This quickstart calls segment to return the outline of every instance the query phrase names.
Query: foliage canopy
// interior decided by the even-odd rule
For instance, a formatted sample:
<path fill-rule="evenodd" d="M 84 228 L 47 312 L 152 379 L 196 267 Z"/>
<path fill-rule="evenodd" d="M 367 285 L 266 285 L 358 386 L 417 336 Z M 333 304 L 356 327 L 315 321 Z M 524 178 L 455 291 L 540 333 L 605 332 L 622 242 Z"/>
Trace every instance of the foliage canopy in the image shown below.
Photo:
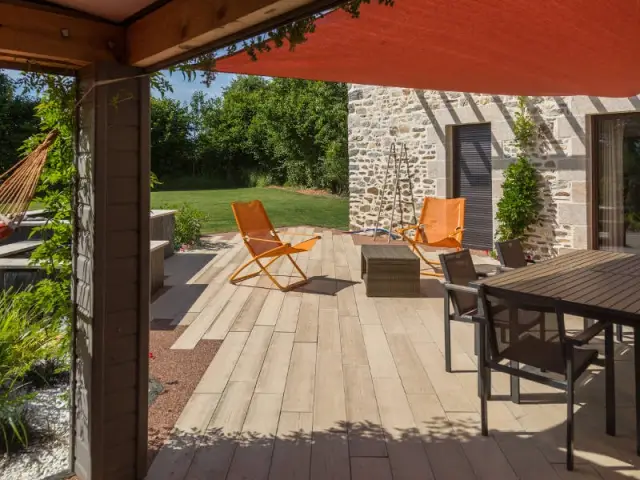
<path fill-rule="evenodd" d="M 152 169 L 169 189 L 172 185 L 171 178 L 183 176 L 208 178 L 213 186 L 245 186 L 281 184 L 327 189 L 337 193 L 346 192 L 348 185 L 347 119 L 347 88 L 345 84 L 339 84 L 290 79 L 276 79 L 269 81 L 259 77 L 237 77 L 219 98 L 208 99 L 198 91 L 187 104 L 168 98 L 152 99 Z"/>

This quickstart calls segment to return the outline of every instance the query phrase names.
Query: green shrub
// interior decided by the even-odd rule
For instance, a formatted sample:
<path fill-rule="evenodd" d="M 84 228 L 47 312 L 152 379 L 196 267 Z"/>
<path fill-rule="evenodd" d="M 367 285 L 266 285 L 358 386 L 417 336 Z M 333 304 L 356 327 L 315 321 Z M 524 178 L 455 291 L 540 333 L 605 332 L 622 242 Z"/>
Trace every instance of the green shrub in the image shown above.
<path fill-rule="evenodd" d="M 273 177 L 270 173 L 250 172 L 248 178 L 248 182 L 250 187 L 254 187 L 263 188 L 271 186 L 276 184 L 276 183 Z"/>
<path fill-rule="evenodd" d="M 154 172 L 150 172 L 150 189 L 153 190 L 158 186 L 163 184 L 162 183 Z"/>
<path fill-rule="evenodd" d="M 37 363 L 55 358 L 59 354 L 58 346 L 61 335 L 60 330 L 42 321 L 41 312 L 37 307 L 20 300 L 20 296 L 8 291 L 2 291 L 0 295 L 0 450 L 7 451 L 17 444 L 27 445 L 27 434 L 28 430 L 24 420 L 24 408 L 26 401 L 31 398 L 27 377 Z"/>
<path fill-rule="evenodd" d="M 188 203 L 184 203 L 176 207 L 167 206 L 162 208 L 176 209 L 177 211 L 175 218 L 174 247 L 178 251 L 183 245 L 192 246 L 199 244 L 201 235 L 202 225 L 208 218 L 206 213 L 196 208 L 192 205 Z"/>
<path fill-rule="evenodd" d="M 537 221 L 541 207 L 538 177 L 537 172 L 527 155 L 536 142 L 537 127 L 528 114 L 526 104 L 526 97 L 519 97 L 518 109 L 514 126 L 515 141 L 519 151 L 516 161 L 508 166 L 504 173 L 504 179 L 502 196 L 497 205 L 496 217 L 498 224 L 496 236 L 500 242 L 524 237 L 528 228 Z"/>
<path fill-rule="evenodd" d="M 536 169 L 525 155 L 519 155 L 516 161 L 509 166 L 504 174 L 503 193 L 502 197 L 499 201 L 496 217 L 499 223 L 497 231 L 497 236 L 500 241 L 523 238 L 528 228 L 535 223 L 538 217 L 540 208 L 538 179 Z"/>
<path fill-rule="evenodd" d="M 323 187 L 336 194 L 343 195 L 348 194 L 349 182 L 349 177 L 348 164 L 349 162 L 346 144 L 334 141 L 328 145 L 323 160 Z"/>

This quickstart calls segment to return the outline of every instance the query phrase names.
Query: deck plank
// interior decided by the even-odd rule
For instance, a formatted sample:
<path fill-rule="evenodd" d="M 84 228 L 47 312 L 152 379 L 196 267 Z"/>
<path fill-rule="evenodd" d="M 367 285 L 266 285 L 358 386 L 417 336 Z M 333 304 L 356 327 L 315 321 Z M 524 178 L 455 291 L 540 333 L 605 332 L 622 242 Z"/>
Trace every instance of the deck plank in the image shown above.
<path fill-rule="evenodd" d="M 285 293 L 279 290 L 273 289 L 268 294 L 261 310 L 256 321 L 256 325 L 262 325 L 275 326 L 285 297 Z"/>
<path fill-rule="evenodd" d="M 249 382 L 232 382 L 227 387 L 206 430 L 207 434 L 201 441 L 185 480 L 198 480 L 206 478 L 225 478 L 231 464 L 235 450 L 242 437 L 241 431 L 253 394 L 253 384 Z"/>
<path fill-rule="evenodd" d="M 317 343 L 295 342 L 293 347 L 282 407 L 282 412 L 313 412 L 313 406 L 316 365 Z"/>
<path fill-rule="evenodd" d="M 189 470 L 197 448 L 196 438 L 202 434 L 207 426 L 221 398 L 220 394 L 193 394 L 176 422 L 170 438 L 157 455 L 148 472 L 148 478 L 161 480 L 178 479 L 184 478 Z"/>
<path fill-rule="evenodd" d="M 255 390 L 256 393 L 264 393 L 283 394 L 284 392 L 294 340 L 294 333 L 274 332 L 264 362 Z"/>
<path fill-rule="evenodd" d="M 341 345 L 338 312 L 334 310 L 330 311 L 325 311 L 319 329 L 316 370 L 315 378 L 314 417 L 313 425 L 314 431 L 331 430 L 346 430 L 346 412 L 344 388 L 344 378 L 341 357 Z"/>
<path fill-rule="evenodd" d="M 319 302 L 318 295 L 304 293 L 301 298 L 301 302 L 295 337 L 295 342 L 317 342 L 318 332 Z"/>
<path fill-rule="evenodd" d="M 308 480 L 310 476 L 312 421 L 312 412 L 282 412 L 280 416 L 269 480 Z"/>
<path fill-rule="evenodd" d="M 435 478 L 431 469 L 430 463 L 420 437 L 405 393 L 399 378 L 374 378 L 373 382 L 380 413 L 382 426 L 384 427 L 388 453 L 394 479 L 412 479 L 416 478 L 427 479 Z"/>
<path fill-rule="evenodd" d="M 408 394 L 431 394 L 435 393 L 430 380 L 418 356 L 408 335 L 406 334 L 391 334 L 387 336 L 387 340 L 405 391 Z"/>
<path fill-rule="evenodd" d="M 344 389 L 344 376 L 341 358 L 341 345 L 338 310 L 321 310 L 321 320 L 319 327 L 313 411 L 313 442 L 311 464 L 311 479 L 349 479 L 350 475 L 349 458 L 349 448 L 347 439 L 346 404 Z"/>
<path fill-rule="evenodd" d="M 259 314 L 262 309 L 267 296 L 269 292 L 268 288 L 272 285 L 272 283 L 269 278 L 263 275 L 261 276 L 256 285 L 257 288 L 252 288 L 252 292 L 237 316 L 235 321 L 231 328 L 231 331 L 245 331 L 250 332 L 255 324 Z"/>
<path fill-rule="evenodd" d="M 202 339 L 213 340 L 222 340 L 225 338 L 243 307 L 253 291 L 253 286 L 248 285 L 237 287 L 234 293 L 207 332 L 203 335 Z M 255 279 L 250 279 L 249 282 Z"/>
<path fill-rule="evenodd" d="M 195 390 L 196 393 L 222 393 L 226 386 L 249 336 L 249 332 L 231 332 L 227 337 L 205 372 Z"/>
<path fill-rule="evenodd" d="M 436 479 L 447 478 L 451 473 L 453 464 L 455 466 L 455 480 L 475 480 L 476 477 L 459 441 L 455 438 L 448 418 L 435 394 L 411 394 L 407 397 L 416 425 L 421 436 L 434 474 Z"/>
<path fill-rule="evenodd" d="M 261 371 L 263 362 L 273 333 L 273 327 L 267 326 L 256 326 L 249 335 L 244 348 L 237 362 L 230 379 L 231 382 L 249 382 L 255 384 Z"/>
<path fill-rule="evenodd" d="M 369 325 L 362 325 L 363 336 L 371 372 L 373 378 L 400 378 L 384 332 L 381 326 Z"/>
<path fill-rule="evenodd" d="M 275 332 L 290 332 L 295 333 L 297 328 L 298 319 L 302 300 L 302 295 L 292 295 L 288 292 L 283 301 L 275 327 Z"/>
<path fill-rule="evenodd" d="M 340 331 L 342 351 L 342 361 L 344 365 L 363 365 L 368 367 L 368 359 L 361 326 L 357 316 L 340 316 Z"/>
<path fill-rule="evenodd" d="M 348 425 L 349 453 L 353 457 L 383 457 L 387 455 L 384 433 L 381 426 L 379 413 L 372 378 L 368 365 L 344 365 L 346 401 L 346 409 Z"/>
<path fill-rule="evenodd" d="M 365 458 L 351 457 L 351 480 L 393 480 L 388 458 Z"/>
<path fill-rule="evenodd" d="M 282 394 L 255 393 L 251 402 L 242 431 L 244 438 L 251 439 L 251 442 L 243 442 L 237 448 L 226 480 L 268 479 L 275 436 L 278 424 L 282 399 Z"/>
<path fill-rule="evenodd" d="M 366 291 L 364 283 L 360 282 L 354 286 L 354 295 L 358 311 L 359 320 L 362 325 L 381 325 L 381 321 L 376 306 L 375 300 L 366 296 Z"/>

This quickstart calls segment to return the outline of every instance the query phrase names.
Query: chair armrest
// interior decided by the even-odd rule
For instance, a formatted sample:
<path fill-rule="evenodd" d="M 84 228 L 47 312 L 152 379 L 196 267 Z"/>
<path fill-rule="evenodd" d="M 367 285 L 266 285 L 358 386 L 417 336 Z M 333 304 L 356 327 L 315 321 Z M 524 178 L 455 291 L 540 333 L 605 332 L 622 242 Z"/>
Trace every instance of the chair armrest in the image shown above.
<path fill-rule="evenodd" d="M 252 237 L 248 236 L 245 236 L 244 239 L 247 240 L 261 241 L 266 242 L 275 243 L 279 245 L 283 244 L 284 243 L 279 240 L 273 240 L 269 239 Z"/>
<path fill-rule="evenodd" d="M 461 227 L 456 227 L 455 231 L 447 236 L 447 238 L 450 238 L 458 235 L 459 233 L 464 232 L 465 229 Z"/>
<path fill-rule="evenodd" d="M 284 235 L 289 236 L 303 236 L 311 238 L 322 238 L 319 236 L 309 236 L 311 235 L 304 233 L 288 232 L 283 232 L 276 230 L 275 233 Z"/>
<path fill-rule="evenodd" d="M 478 291 L 476 288 L 462 285 L 452 284 L 454 283 L 445 282 L 444 285 L 445 289 L 451 291 L 456 291 L 460 292 L 473 294 L 477 295 Z"/>
<path fill-rule="evenodd" d="M 398 229 L 396 229 L 396 232 L 403 234 L 407 231 L 412 230 L 419 228 L 420 225 L 418 224 L 414 224 L 416 225 L 409 225 L 406 227 Z"/>
<path fill-rule="evenodd" d="M 582 346 L 588 343 L 602 331 L 606 327 L 609 322 L 597 322 L 592 325 L 578 334 L 573 336 L 567 336 L 566 338 L 567 342 L 575 346 Z"/>

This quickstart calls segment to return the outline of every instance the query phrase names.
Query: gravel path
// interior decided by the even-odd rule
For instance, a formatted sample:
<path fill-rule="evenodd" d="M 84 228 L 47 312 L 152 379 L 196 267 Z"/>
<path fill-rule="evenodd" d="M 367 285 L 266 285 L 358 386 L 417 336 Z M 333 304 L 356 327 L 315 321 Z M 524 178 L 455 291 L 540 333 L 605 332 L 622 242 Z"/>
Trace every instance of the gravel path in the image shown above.
<path fill-rule="evenodd" d="M 69 470 L 69 405 L 67 399 L 68 385 L 62 385 L 57 387 L 39 390 L 36 396 L 28 403 L 28 422 L 32 429 L 31 436 L 36 438 L 26 449 L 10 456 L 0 456 L 0 469 L 2 480 L 39 480 Z"/>

